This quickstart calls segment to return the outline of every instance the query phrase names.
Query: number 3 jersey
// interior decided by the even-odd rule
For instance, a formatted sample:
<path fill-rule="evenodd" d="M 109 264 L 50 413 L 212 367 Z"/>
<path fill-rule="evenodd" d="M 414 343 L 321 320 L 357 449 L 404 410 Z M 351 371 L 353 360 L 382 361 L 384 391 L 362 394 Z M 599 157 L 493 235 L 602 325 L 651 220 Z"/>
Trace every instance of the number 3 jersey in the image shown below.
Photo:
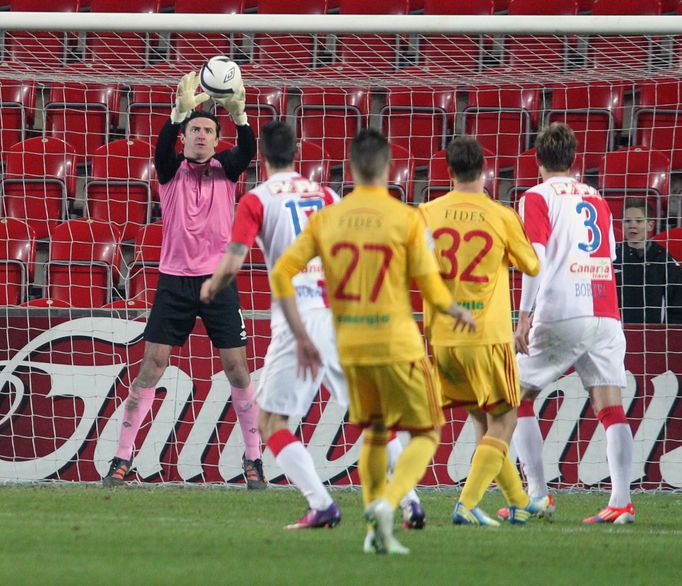
<path fill-rule="evenodd" d="M 545 246 L 545 257 L 539 277 L 540 283 L 536 300 L 535 320 L 539 322 L 549 322 L 584 316 L 607 317 L 620 320 L 617 298 L 616 283 L 612 262 L 615 258 L 615 240 L 612 224 L 612 216 L 607 203 L 595 189 L 568 177 L 553 177 L 527 191 L 521 200 L 519 210 L 531 242 Z"/>
<path fill-rule="evenodd" d="M 308 180 L 293 172 L 281 172 L 275 174 L 241 198 L 238 204 L 232 234 L 232 242 L 242 243 L 251 247 L 255 240 L 263 251 L 269 274 L 278 259 L 307 224 L 308 218 L 315 211 L 338 200 L 338 195 L 330 189 Z M 320 259 L 315 258 L 310 261 L 305 269 L 294 278 L 299 311 L 303 314 L 310 310 L 328 307 L 323 271 Z M 287 322 L 278 301 L 272 298 L 271 327 Z"/>
<path fill-rule="evenodd" d="M 461 193 L 455 191 L 419 207 L 433 235 L 442 278 L 458 304 L 470 310 L 476 320 L 477 328 L 475 332 L 452 331 L 452 319 L 436 312 L 426 303 L 424 321 L 431 344 L 439 346 L 464 346 L 510 343 L 513 339 L 509 284 L 509 263 L 528 274 L 536 275 L 540 268 L 538 258 L 525 233 L 520 218 L 512 209 L 492 200 L 484 194 Z"/>

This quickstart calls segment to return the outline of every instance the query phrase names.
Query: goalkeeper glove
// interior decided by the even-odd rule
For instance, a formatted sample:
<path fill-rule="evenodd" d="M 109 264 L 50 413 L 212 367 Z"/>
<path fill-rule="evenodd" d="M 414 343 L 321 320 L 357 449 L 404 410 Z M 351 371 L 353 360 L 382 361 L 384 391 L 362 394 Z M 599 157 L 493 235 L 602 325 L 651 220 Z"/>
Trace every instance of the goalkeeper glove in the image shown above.
<path fill-rule="evenodd" d="M 239 126 L 247 124 L 248 120 L 247 115 L 245 112 L 245 89 L 242 83 L 235 93 L 228 97 L 213 99 L 219 104 L 226 109 L 227 109 L 235 124 Z"/>
<path fill-rule="evenodd" d="M 172 109 L 170 117 L 173 123 L 177 124 L 181 123 L 185 120 L 192 110 L 209 99 L 209 95 L 205 93 L 195 94 L 200 82 L 196 72 L 190 72 L 182 77 L 180 82 L 177 87 L 175 107 Z"/>

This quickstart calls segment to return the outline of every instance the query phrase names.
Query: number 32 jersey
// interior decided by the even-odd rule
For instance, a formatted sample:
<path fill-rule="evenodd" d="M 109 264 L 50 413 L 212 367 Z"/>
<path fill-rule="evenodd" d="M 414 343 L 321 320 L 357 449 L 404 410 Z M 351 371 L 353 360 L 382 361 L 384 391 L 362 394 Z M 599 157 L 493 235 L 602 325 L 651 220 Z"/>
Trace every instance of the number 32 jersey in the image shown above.
<path fill-rule="evenodd" d="M 607 203 L 595 189 L 568 177 L 555 177 L 526 191 L 518 207 L 531 242 L 545 246 L 546 256 L 540 274 L 540 285 L 536 301 L 535 320 L 543 323 L 585 316 L 606 317 L 620 320 L 614 271 L 612 262 L 616 256 L 611 213 Z"/>
<path fill-rule="evenodd" d="M 425 304 L 425 321 L 431 343 L 438 346 L 467 346 L 510 343 L 513 339 L 509 284 L 509 263 L 528 274 L 536 275 L 540 268 L 538 258 L 525 233 L 519 216 L 510 208 L 492 200 L 484 194 L 461 193 L 455 191 L 420 206 L 420 210 L 433 234 L 442 278 L 458 304 L 470 310 L 477 322 L 476 332 L 452 331 L 452 321 Z"/>
<path fill-rule="evenodd" d="M 269 274 L 277 260 L 303 229 L 312 213 L 338 200 L 338 195 L 330 189 L 308 180 L 294 172 L 281 172 L 275 174 L 241 198 L 238 205 L 231 240 L 251 247 L 256 240 L 264 254 Z M 311 260 L 305 269 L 294 278 L 294 283 L 299 311 L 303 314 L 311 310 L 328 307 L 324 277 L 320 257 Z M 272 298 L 271 327 L 287 322 L 278 301 Z"/>

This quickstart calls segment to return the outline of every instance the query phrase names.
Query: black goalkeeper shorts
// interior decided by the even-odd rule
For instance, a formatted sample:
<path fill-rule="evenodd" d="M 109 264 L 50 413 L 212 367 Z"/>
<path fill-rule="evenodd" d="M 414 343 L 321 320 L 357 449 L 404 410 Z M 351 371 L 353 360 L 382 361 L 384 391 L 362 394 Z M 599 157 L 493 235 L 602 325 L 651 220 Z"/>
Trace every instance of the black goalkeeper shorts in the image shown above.
<path fill-rule="evenodd" d="M 149 342 L 178 346 L 185 343 L 194 327 L 197 316 L 201 317 L 209 337 L 216 348 L 233 348 L 247 346 L 247 333 L 241 312 L 238 292 L 235 281 L 218 293 L 213 301 L 207 304 L 200 302 L 200 292 L 202 284 L 209 276 L 175 276 L 161 273 L 159 279 L 154 302 L 144 332 L 144 339 Z"/>

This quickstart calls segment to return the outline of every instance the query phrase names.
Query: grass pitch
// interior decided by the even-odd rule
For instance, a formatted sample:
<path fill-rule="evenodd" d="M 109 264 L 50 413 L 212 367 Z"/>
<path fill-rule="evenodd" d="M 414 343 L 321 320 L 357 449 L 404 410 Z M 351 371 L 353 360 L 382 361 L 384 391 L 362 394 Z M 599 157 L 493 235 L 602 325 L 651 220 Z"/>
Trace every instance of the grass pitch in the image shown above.
<path fill-rule="evenodd" d="M 283 526 L 301 516 L 306 505 L 294 490 L 271 489 L 258 493 L 237 489 L 167 488 L 135 488 L 108 490 L 95 486 L 0 487 L 0 585 L 29 584 L 290 584 L 305 585 L 502 584 L 641 585 L 682 583 L 681 539 L 682 494 L 641 494 L 634 497 L 638 522 L 630 526 L 584 526 L 581 519 L 599 510 L 608 501 L 604 494 L 558 494 L 554 522 L 535 520 L 524 527 L 481 528 L 452 526 L 449 518 L 457 493 L 422 491 L 428 522 L 426 530 L 409 532 L 397 527 L 396 536 L 413 551 L 409 556 L 379 556 L 362 554 L 364 530 L 359 492 L 347 490 L 333 492 L 343 511 L 343 522 L 334 530 L 284 531 Z M 496 492 L 487 495 L 481 506 L 491 514 L 503 503 Z"/>

